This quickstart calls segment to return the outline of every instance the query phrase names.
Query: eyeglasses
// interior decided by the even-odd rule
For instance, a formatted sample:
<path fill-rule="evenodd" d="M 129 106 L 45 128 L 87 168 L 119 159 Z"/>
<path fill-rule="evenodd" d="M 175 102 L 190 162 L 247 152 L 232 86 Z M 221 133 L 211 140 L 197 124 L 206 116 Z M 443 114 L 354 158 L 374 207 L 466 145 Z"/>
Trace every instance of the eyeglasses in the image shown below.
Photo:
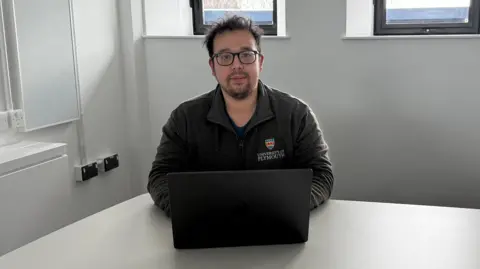
<path fill-rule="evenodd" d="M 239 60 L 242 64 L 251 64 L 255 62 L 257 57 L 257 54 L 261 54 L 259 52 L 255 51 L 244 51 L 236 53 L 228 52 L 224 52 L 218 53 L 212 56 L 212 59 L 216 58 L 217 63 L 222 66 L 227 66 L 231 65 L 234 61 L 235 56 L 238 56 Z"/>

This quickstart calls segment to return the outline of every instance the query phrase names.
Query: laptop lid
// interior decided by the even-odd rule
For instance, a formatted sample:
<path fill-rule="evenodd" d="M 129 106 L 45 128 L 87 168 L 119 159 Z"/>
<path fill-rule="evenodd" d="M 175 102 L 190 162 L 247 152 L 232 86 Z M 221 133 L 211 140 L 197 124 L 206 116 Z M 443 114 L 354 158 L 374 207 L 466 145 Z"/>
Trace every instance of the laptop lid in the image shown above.
<path fill-rule="evenodd" d="M 313 173 L 311 169 L 294 169 L 292 170 L 261 170 L 174 173 L 168 174 L 168 178 L 173 235 L 175 248 L 205 248 L 302 243 L 308 241 L 308 235 L 310 211 L 310 196 Z"/>

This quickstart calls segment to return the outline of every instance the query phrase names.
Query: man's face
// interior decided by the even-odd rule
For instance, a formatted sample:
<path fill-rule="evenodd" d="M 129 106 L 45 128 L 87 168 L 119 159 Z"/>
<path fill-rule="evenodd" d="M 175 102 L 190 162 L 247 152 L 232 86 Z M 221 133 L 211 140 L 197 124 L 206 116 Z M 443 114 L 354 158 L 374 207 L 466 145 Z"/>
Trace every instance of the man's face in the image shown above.
<path fill-rule="evenodd" d="M 209 62 L 212 72 L 225 93 L 237 100 L 242 100 L 248 97 L 256 88 L 258 84 L 259 75 L 262 69 L 264 56 L 257 53 L 258 49 L 254 37 L 249 31 L 243 30 L 225 32 L 215 37 L 213 49 L 214 56 Z M 240 53 L 235 56 L 229 53 Z"/>

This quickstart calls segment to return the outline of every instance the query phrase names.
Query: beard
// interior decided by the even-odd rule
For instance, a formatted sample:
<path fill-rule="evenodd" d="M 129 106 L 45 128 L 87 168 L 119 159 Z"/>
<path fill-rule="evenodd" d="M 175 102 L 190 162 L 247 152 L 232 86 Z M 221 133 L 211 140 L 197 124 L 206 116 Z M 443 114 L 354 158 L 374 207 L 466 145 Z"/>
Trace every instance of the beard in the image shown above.
<path fill-rule="evenodd" d="M 226 85 L 221 85 L 223 91 L 231 97 L 236 100 L 243 100 L 250 96 L 253 93 L 254 87 L 250 80 L 248 73 L 247 73 L 241 72 L 243 73 L 236 73 L 232 74 L 227 78 Z M 240 75 L 245 77 L 245 81 L 242 83 L 235 83 L 231 76 Z"/>

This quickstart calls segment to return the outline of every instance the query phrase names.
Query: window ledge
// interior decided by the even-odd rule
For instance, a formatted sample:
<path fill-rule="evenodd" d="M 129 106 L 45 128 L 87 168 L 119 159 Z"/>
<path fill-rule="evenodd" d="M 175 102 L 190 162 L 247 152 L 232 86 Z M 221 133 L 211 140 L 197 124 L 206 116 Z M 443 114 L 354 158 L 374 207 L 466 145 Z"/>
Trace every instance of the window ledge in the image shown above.
<path fill-rule="evenodd" d="M 204 39 L 205 37 L 205 35 L 180 35 L 176 36 L 172 35 L 170 36 L 164 35 L 166 36 L 160 35 L 143 35 L 143 38 L 146 39 Z M 262 36 L 262 39 L 285 40 L 287 40 L 291 39 L 291 37 L 287 35 L 288 36 Z"/>
<path fill-rule="evenodd" d="M 345 35 L 341 38 L 344 40 L 384 40 L 407 39 L 480 39 L 480 35 L 474 34 L 471 34 L 467 35 L 397 35 L 375 36 L 374 35 L 368 36 L 359 36 Z"/>

